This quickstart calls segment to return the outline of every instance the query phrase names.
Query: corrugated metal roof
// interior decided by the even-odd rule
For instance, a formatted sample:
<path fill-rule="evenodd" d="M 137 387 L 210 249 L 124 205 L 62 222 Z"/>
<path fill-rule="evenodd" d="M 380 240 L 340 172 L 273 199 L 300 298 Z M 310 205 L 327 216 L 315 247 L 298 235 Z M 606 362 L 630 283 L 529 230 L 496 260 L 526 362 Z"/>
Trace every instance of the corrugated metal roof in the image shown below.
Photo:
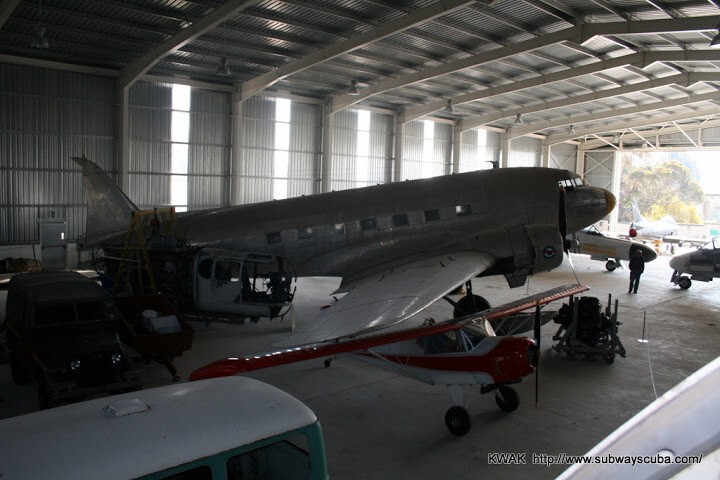
<path fill-rule="evenodd" d="M 705 98 L 720 84 L 720 51 L 708 48 L 720 21 L 718 7 L 705 0 L 650 2 L 643 0 L 608 0 L 599 3 L 580 0 L 477 2 L 418 0 L 391 2 L 355 0 L 269 0 L 238 3 L 235 12 L 216 19 L 212 27 L 199 29 L 225 2 L 218 0 L 49 0 L 39 1 L 21 0 L 0 27 L 0 61 L 29 63 L 47 60 L 72 65 L 71 69 L 98 67 L 121 73 L 155 48 L 160 54 L 143 79 L 196 80 L 228 86 L 251 86 L 253 94 L 269 91 L 323 99 L 340 109 L 363 105 L 403 111 L 407 120 L 429 115 L 448 119 L 443 102 L 454 98 L 455 118 L 475 127 L 494 111 L 490 125 L 503 128 L 514 125 L 514 113 L 499 118 L 497 112 L 527 108 L 522 127 L 512 129 L 519 134 L 537 133 L 552 136 L 567 131 L 566 117 L 594 117 L 574 125 L 577 132 L 611 135 L 629 121 L 645 121 L 649 127 L 667 121 L 674 114 L 686 116 L 695 109 L 702 121 L 715 103 Z M 651 80 L 688 72 L 708 72 L 719 77 L 707 76 L 697 85 L 653 86 Z M 176 49 L 162 46 L 189 28 L 199 31 Z M 32 48 L 38 26 L 44 27 L 49 49 Z M 610 118 L 604 112 L 636 106 L 637 113 Z M 349 98 L 347 94 L 351 79 L 360 83 L 361 95 Z M 612 90 L 639 84 L 647 93 L 628 91 L 620 95 Z M 608 62 L 626 55 L 636 55 L 631 66 Z M 231 76 L 217 74 L 221 57 L 226 57 Z M 663 110 L 642 110 L 665 100 L 674 102 Z M 655 55 L 646 66 L 636 57 L 643 52 Z M 618 30 L 591 30 L 611 23 L 621 26 Z M 548 105 L 549 111 L 533 111 L 533 105 Z M 579 26 L 599 34 L 581 36 Z M 482 93 L 485 88 L 495 89 L 490 97 Z M 587 102 L 587 94 L 595 92 L 597 98 Z M 557 41 L 547 42 L 550 34 L 557 35 Z"/>

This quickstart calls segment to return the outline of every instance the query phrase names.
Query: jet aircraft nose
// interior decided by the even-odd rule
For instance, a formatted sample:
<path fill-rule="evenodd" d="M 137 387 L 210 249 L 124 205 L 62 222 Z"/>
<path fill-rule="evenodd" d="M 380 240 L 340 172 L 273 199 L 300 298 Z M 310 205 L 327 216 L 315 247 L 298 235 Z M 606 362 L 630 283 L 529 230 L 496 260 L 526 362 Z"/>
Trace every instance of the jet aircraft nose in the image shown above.
<path fill-rule="evenodd" d="M 615 208 L 616 202 L 615 196 L 610 192 L 602 188 L 589 186 L 582 186 L 565 193 L 565 206 L 566 224 L 567 232 L 574 232 L 593 224 L 606 216 Z"/>
<path fill-rule="evenodd" d="M 643 258 L 645 262 L 649 262 L 654 260 L 657 258 L 657 254 L 654 249 L 646 245 L 639 243 L 633 242 L 630 247 L 629 252 L 629 259 L 636 255 L 636 253 L 639 249 L 643 254 Z"/>

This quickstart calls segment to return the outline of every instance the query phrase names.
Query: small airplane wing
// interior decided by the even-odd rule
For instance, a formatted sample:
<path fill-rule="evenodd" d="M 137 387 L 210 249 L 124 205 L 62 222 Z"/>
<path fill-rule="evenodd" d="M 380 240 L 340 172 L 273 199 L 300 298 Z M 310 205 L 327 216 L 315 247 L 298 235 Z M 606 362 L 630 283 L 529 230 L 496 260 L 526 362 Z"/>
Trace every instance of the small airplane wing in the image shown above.
<path fill-rule="evenodd" d="M 481 273 L 494 264 L 495 260 L 492 256 L 481 252 L 468 251 L 449 254 L 436 255 L 389 268 L 356 280 L 350 285 L 348 293 L 329 308 L 321 313 L 311 327 L 303 331 L 299 331 L 276 346 L 296 346 L 360 335 L 392 326 L 405 320 L 421 311 L 445 295 L 453 288 Z"/>
<path fill-rule="evenodd" d="M 271 352 L 218 360 L 199 368 L 192 372 L 189 378 L 191 381 L 231 375 L 315 358 L 328 357 L 344 353 L 363 350 L 378 346 L 459 329 L 470 323 L 485 320 L 493 321 L 507 316 L 511 316 L 528 309 L 544 305 L 589 290 L 589 287 L 577 284 L 572 284 L 554 288 L 531 296 L 477 313 L 444 321 L 386 333 L 380 333 L 342 341 L 334 341 L 287 348 Z"/>

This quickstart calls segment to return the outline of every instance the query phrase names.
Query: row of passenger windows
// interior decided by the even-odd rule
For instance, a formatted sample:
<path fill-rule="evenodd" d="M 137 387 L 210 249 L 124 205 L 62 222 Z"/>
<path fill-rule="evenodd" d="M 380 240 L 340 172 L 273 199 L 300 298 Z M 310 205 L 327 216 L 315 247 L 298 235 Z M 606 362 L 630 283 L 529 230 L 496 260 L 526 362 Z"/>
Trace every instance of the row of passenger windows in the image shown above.
<path fill-rule="evenodd" d="M 361 231 L 370 231 L 378 229 L 376 217 L 368 217 L 370 218 L 361 219 L 359 224 Z M 409 225 L 409 219 L 407 213 L 392 214 L 392 223 L 393 227 L 400 227 Z M 431 222 L 441 220 L 440 209 L 430 209 L 424 211 L 424 222 Z M 470 204 L 460 205 L 455 207 L 455 212 L 458 217 L 472 215 L 472 210 Z M 298 239 L 309 239 L 313 238 L 313 227 L 304 227 L 297 229 Z M 328 226 L 331 236 L 345 235 L 345 225 L 342 223 Z M 280 243 L 282 239 L 281 232 L 271 232 L 266 234 L 267 244 L 273 244 Z"/>

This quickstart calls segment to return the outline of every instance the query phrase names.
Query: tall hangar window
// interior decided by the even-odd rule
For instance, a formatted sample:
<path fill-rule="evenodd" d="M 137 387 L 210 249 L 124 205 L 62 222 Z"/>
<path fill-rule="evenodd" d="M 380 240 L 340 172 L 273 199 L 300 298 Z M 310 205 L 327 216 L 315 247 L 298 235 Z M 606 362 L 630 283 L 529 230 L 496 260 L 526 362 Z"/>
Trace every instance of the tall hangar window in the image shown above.
<path fill-rule="evenodd" d="M 273 167 L 273 199 L 286 199 L 288 195 L 289 157 L 290 137 L 291 101 L 287 99 L 276 99 L 275 122 L 274 144 Z"/>
<path fill-rule="evenodd" d="M 171 165 L 170 202 L 178 212 L 187 211 L 188 197 L 188 162 L 190 122 L 191 87 L 174 84 L 172 90 L 171 138 Z"/>

